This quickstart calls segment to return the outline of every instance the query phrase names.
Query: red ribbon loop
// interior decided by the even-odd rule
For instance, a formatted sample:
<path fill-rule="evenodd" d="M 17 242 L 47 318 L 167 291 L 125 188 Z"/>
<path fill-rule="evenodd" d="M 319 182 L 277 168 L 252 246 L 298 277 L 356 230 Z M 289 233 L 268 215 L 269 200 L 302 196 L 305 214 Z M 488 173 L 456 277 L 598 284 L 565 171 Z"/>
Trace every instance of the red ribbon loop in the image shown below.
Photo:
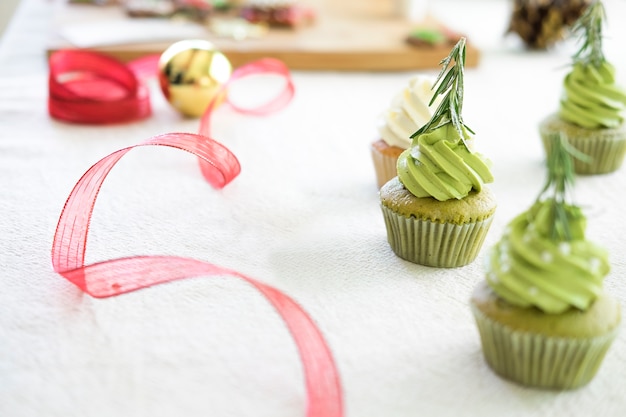
<path fill-rule="evenodd" d="M 151 114 L 148 90 L 137 78 L 136 74 L 126 65 L 110 57 L 94 52 L 75 50 L 63 50 L 51 55 L 50 60 L 48 109 L 51 116 L 60 120 L 76 123 L 100 124 L 126 122 L 145 118 Z"/>
<path fill-rule="evenodd" d="M 343 417 L 343 402 L 339 377 L 333 357 L 320 331 L 309 316 L 293 299 L 273 288 L 237 272 L 200 260 L 170 256 L 135 256 L 109 260 L 88 265 L 84 263 L 90 222 L 98 194 L 106 177 L 120 159 L 134 148 L 142 146 L 166 146 L 190 152 L 198 157 L 204 177 L 216 188 L 223 188 L 239 174 L 240 166 L 235 155 L 217 141 L 209 138 L 209 122 L 219 94 L 208 107 L 202 119 L 201 132 L 206 134 L 172 133 L 156 136 L 144 143 L 113 152 L 96 163 L 81 177 L 70 193 L 61 214 L 54 237 L 51 256 L 54 270 L 92 297 L 109 297 L 180 279 L 203 276 L 230 275 L 244 280 L 259 291 L 277 311 L 292 335 L 302 361 L 308 401 L 306 417 Z M 51 115 L 72 122 L 95 123 L 113 122 L 120 115 L 101 109 L 97 105 L 115 107 L 126 100 L 132 101 L 143 88 L 132 71 L 149 73 L 155 61 L 149 58 L 130 67 L 114 66 L 110 74 L 105 69 L 113 61 L 103 56 L 94 57 L 93 53 L 72 51 L 76 58 L 62 54 L 53 56 L 55 73 L 51 70 Z M 254 109 L 234 108 L 243 113 L 265 114 L 284 106 L 293 95 L 294 89 L 287 68 L 278 60 L 263 60 L 238 68 L 227 84 L 248 75 L 266 72 L 282 75 L 288 81 L 285 89 L 265 106 Z M 113 85 L 118 87 L 115 94 L 98 91 L 98 86 Z M 60 74 L 77 72 L 70 81 L 59 79 Z M 97 110 L 105 111 L 107 119 L 90 113 Z M 87 112 L 80 110 L 85 103 L 92 105 Z M 64 111 L 54 112 L 60 102 Z M 73 62 L 82 62 L 82 66 L 74 66 Z M 94 75 L 84 76 L 91 71 Z"/>
<path fill-rule="evenodd" d="M 210 128 L 210 117 L 223 94 L 228 91 L 228 87 L 235 82 L 246 77 L 267 74 L 277 75 L 285 80 L 286 84 L 279 94 L 272 99 L 265 103 L 256 107 L 248 108 L 234 104 L 227 95 L 225 101 L 235 110 L 240 113 L 244 114 L 260 116 L 275 112 L 286 106 L 291 100 L 295 93 L 295 88 L 288 69 L 283 62 L 270 58 L 264 58 L 247 64 L 236 69 L 235 70 L 228 81 L 217 91 L 215 97 L 209 104 L 200 122 L 199 133 L 209 136 Z"/>
<path fill-rule="evenodd" d="M 239 107 L 229 101 L 229 104 L 238 111 L 245 114 L 258 115 L 265 115 L 279 110 L 286 106 L 291 100 L 295 91 L 291 78 L 287 76 L 289 72 L 288 68 L 279 60 L 269 58 L 265 58 L 253 62 L 247 65 L 240 67 L 235 70 L 231 79 L 234 80 L 250 75 L 273 74 L 284 77 L 287 83 L 281 94 L 278 95 L 266 103 L 256 108 L 247 109 Z"/>

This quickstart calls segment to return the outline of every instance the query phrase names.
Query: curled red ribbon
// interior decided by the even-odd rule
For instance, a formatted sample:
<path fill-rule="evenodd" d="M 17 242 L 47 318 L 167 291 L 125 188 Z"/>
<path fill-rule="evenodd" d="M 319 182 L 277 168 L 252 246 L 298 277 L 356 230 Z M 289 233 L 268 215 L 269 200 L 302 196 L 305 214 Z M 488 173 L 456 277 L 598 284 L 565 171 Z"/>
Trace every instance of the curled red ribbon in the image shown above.
<path fill-rule="evenodd" d="M 233 276 L 244 280 L 264 295 L 284 321 L 294 340 L 302 362 L 307 394 L 306 417 L 343 417 L 343 402 L 338 373 L 331 353 L 320 331 L 307 313 L 292 299 L 276 289 L 235 271 L 195 259 L 170 256 L 135 256 L 109 260 L 88 265 L 84 263 L 90 221 L 99 191 L 109 172 L 124 155 L 139 146 L 167 146 L 190 152 L 198 157 L 203 175 L 216 188 L 223 188 L 240 173 L 240 166 L 235 156 L 224 146 L 209 137 L 209 121 L 215 106 L 213 101 L 208 107 L 201 121 L 200 131 L 204 134 L 170 133 L 153 137 L 144 143 L 115 151 L 94 164 L 80 179 L 71 192 L 62 211 L 53 240 L 52 253 L 53 269 L 92 297 L 109 297 L 180 279 L 203 276 Z M 293 96 L 294 90 L 288 70 L 280 61 L 265 59 L 238 68 L 223 88 L 240 78 L 255 74 L 270 73 L 283 76 L 287 82 L 285 89 L 266 105 L 251 109 L 237 108 L 226 98 L 228 103 L 240 112 L 248 114 L 265 114 L 283 107 Z M 121 71 L 105 78 L 137 90 L 125 71 Z M 86 85 L 86 92 L 91 92 L 94 87 L 89 81 L 89 76 L 85 76 L 87 81 L 75 83 L 67 97 L 81 96 L 80 85 Z M 96 123 L 99 119 L 89 112 L 84 122 Z M 76 115 L 85 113 L 63 113 L 74 121 L 80 122 Z M 147 67 L 151 65 L 149 59 L 140 64 Z M 94 68 L 98 76 L 102 75 L 99 68 Z M 90 60 L 91 65 L 98 60 Z"/>
<path fill-rule="evenodd" d="M 151 114 L 150 100 L 147 87 L 140 81 L 130 65 L 125 65 L 111 57 L 89 51 L 71 50 L 64 50 L 53 53 L 49 60 L 49 88 L 48 109 L 51 116 L 57 119 L 69 122 L 95 124 L 127 122 L 144 118 Z"/>

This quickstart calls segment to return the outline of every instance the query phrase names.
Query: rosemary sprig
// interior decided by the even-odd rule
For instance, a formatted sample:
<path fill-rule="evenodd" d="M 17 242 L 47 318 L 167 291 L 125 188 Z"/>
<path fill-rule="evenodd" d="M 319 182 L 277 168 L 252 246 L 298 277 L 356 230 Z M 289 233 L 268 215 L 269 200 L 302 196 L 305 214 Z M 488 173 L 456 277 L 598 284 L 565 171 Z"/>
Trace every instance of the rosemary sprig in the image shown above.
<path fill-rule="evenodd" d="M 464 84 L 464 69 L 466 53 L 465 47 L 466 43 L 466 39 L 462 37 L 453 48 L 448 56 L 441 61 L 442 69 L 437 78 L 433 87 L 435 91 L 429 105 L 433 104 L 437 96 L 441 95 L 443 98 L 440 104 L 429 121 L 418 130 L 410 136 L 412 138 L 434 130 L 451 123 L 459 134 L 465 146 L 467 147 L 465 134 L 463 127 L 473 134 L 475 133 L 463 122 L 462 115 Z"/>
<path fill-rule="evenodd" d="M 551 238 L 559 241 L 572 239 L 566 206 L 571 205 L 567 203 L 569 193 L 574 183 L 575 178 L 573 158 L 588 162 L 590 159 L 588 155 L 584 154 L 569 144 L 566 136 L 562 133 L 557 133 L 551 139 L 551 149 L 547 161 L 547 170 L 548 170 L 546 183 L 540 193 L 537 200 L 540 201 L 550 200 L 554 219 L 551 229 Z"/>
<path fill-rule="evenodd" d="M 578 36 L 578 40 L 581 45 L 579 50 L 572 57 L 575 64 L 582 64 L 583 66 L 592 65 L 597 68 L 605 61 L 602 44 L 603 38 L 602 29 L 603 23 L 606 19 L 606 12 L 603 4 L 601 0 L 596 0 L 588 6 L 572 28 L 572 32 Z"/>

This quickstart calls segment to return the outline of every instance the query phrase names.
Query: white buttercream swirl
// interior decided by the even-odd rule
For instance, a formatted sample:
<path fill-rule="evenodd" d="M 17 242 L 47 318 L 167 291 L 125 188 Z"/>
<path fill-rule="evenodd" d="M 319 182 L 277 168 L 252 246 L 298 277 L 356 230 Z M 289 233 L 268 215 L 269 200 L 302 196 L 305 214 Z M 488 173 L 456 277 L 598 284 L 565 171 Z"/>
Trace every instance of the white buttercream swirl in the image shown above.
<path fill-rule="evenodd" d="M 414 133 L 422 126 L 429 121 L 441 100 L 440 95 L 431 106 L 427 106 L 432 98 L 434 91 L 432 90 L 433 80 L 428 77 L 420 76 L 414 76 L 409 81 L 409 85 L 402 90 L 392 101 L 390 108 L 385 111 L 381 116 L 378 125 L 378 129 L 382 139 L 390 146 L 395 146 L 405 149 L 409 148 L 411 144 L 411 140 L 410 136 Z"/>

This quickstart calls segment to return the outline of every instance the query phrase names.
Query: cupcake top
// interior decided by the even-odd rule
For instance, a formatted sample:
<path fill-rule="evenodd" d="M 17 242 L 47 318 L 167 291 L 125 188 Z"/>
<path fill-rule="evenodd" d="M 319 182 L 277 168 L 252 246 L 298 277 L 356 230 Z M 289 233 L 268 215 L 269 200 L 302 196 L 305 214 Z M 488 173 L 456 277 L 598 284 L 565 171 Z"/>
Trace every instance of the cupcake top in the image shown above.
<path fill-rule="evenodd" d="M 480 154 L 473 152 L 471 134 L 475 133 L 464 123 L 462 117 L 463 93 L 463 80 L 465 57 L 465 38 L 461 38 L 448 56 L 442 62 L 443 68 L 435 82 L 436 90 L 429 104 L 431 105 L 438 99 L 442 100 L 430 120 L 413 134 L 411 146 L 399 156 L 397 164 L 398 177 L 407 190 L 417 197 L 432 197 L 440 201 L 465 198 L 472 190 L 480 191 L 484 183 L 493 182 L 489 161 Z"/>
<path fill-rule="evenodd" d="M 433 94 L 432 87 L 434 83 L 431 78 L 417 75 L 411 78 L 408 85 L 399 93 L 393 99 L 390 106 L 381 116 L 379 121 L 378 130 L 381 137 L 389 146 L 395 146 L 406 150 L 411 144 L 411 135 L 417 130 L 430 120 L 435 109 L 441 100 L 438 97 L 433 103 L 429 104 Z"/>
<path fill-rule="evenodd" d="M 591 129 L 608 128 L 613 128 L 621 125 L 624 120 L 624 109 L 626 109 L 626 90 L 616 84 L 614 67 L 604 57 L 602 46 L 602 28 L 605 12 L 602 2 L 596 1 L 589 6 L 574 26 L 573 31 L 578 34 L 582 45 L 573 58 L 572 70 L 566 75 L 563 85 L 564 89 L 560 104 L 559 114 L 562 119 L 582 127 Z"/>
<path fill-rule="evenodd" d="M 559 136 L 554 138 L 554 151 L 548 159 L 548 180 L 542 192 L 530 209 L 519 215 L 510 222 L 502 238 L 489 253 L 486 262 L 488 284 L 499 297 L 514 305 L 521 307 L 535 307 L 548 314 L 560 314 L 571 308 L 586 310 L 602 292 L 602 281 L 609 271 L 608 255 L 606 251 L 585 238 L 586 219 L 580 208 L 565 201 L 568 187 L 573 183 L 573 166 L 570 153 L 576 152 L 570 148 L 565 139 Z"/>

